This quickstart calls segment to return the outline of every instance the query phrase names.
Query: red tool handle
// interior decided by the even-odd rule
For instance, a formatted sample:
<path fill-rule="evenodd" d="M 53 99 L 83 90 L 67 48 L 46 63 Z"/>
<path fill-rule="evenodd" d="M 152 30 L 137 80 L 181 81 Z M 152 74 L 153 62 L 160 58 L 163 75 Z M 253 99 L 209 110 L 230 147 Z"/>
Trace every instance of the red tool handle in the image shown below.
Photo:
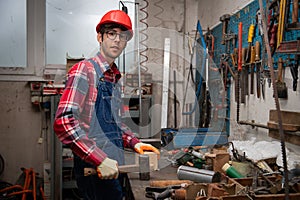
<path fill-rule="evenodd" d="M 238 32 L 239 30 L 238 35 L 238 43 L 239 41 L 238 46 L 239 44 L 238 49 L 238 71 L 242 71 L 242 22 L 239 23 Z"/>

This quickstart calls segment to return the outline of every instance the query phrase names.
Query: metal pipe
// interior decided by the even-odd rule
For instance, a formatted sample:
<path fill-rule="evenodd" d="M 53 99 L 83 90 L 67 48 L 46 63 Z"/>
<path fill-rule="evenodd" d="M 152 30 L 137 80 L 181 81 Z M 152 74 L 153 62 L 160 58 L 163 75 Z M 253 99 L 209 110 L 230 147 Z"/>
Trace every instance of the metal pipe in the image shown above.
<path fill-rule="evenodd" d="M 181 165 L 178 169 L 177 172 L 177 176 L 179 180 L 191 180 L 195 182 L 201 183 L 205 183 L 220 182 L 221 178 L 221 174 L 219 172 L 215 172 L 210 170 L 202 169 L 198 169 L 198 168 Z"/>

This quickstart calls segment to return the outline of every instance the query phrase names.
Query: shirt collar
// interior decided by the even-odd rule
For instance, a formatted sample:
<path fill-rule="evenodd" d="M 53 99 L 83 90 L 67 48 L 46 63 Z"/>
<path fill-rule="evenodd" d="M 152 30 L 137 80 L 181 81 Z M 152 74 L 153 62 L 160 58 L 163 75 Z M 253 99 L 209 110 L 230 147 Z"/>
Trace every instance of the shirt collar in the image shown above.
<path fill-rule="evenodd" d="M 98 52 L 96 57 L 100 60 L 98 61 L 100 68 L 102 72 L 103 73 L 104 73 L 111 68 L 110 67 L 110 66 L 106 60 L 100 53 L 101 52 Z"/>
<path fill-rule="evenodd" d="M 121 74 L 115 63 L 112 63 L 110 66 L 104 57 L 100 54 L 100 52 L 97 53 L 97 58 L 98 58 L 100 62 L 99 61 L 100 65 L 99 63 L 102 73 L 108 72 L 106 71 L 111 70 L 115 75 L 118 81 L 121 77 Z"/>

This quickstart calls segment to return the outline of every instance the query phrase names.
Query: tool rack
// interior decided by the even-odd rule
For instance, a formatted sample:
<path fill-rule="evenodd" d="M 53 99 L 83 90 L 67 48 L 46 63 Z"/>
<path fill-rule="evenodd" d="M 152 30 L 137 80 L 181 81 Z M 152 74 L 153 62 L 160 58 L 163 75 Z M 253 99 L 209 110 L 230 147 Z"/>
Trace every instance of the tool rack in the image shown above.
<path fill-rule="evenodd" d="M 252 45 L 255 45 L 256 41 L 260 43 L 260 51 L 259 55 L 262 63 L 262 73 L 265 78 L 267 78 L 266 86 L 271 87 L 271 80 L 269 68 L 267 62 L 267 57 L 266 48 L 263 48 L 263 37 L 260 33 L 256 15 L 259 9 L 259 4 L 258 0 L 255 0 L 250 3 L 235 13 L 230 15 L 230 19 L 228 20 L 227 33 L 229 35 L 236 35 L 236 41 L 229 40 L 226 44 L 222 44 L 222 32 L 223 24 L 221 23 L 209 30 L 209 33 L 214 36 L 214 45 L 213 60 L 216 66 L 221 70 L 222 66 L 222 61 L 224 58 L 224 54 L 232 54 L 235 48 L 238 49 L 238 40 L 239 24 L 242 23 L 243 30 L 242 31 L 242 48 L 248 48 L 248 34 L 250 25 L 254 23 L 254 29 Z M 295 64 L 297 55 L 299 56 L 300 33 L 299 24 L 292 23 L 293 0 L 286 0 L 285 16 L 284 21 L 282 40 L 280 44 L 275 44 L 275 47 L 272 56 L 275 71 L 277 74 L 278 64 L 278 60 L 283 59 L 285 68 L 290 67 L 291 64 Z M 280 6 L 280 1 L 276 0 L 271 1 L 263 1 L 266 12 L 266 18 L 277 14 L 274 10 L 274 6 Z M 232 71 L 237 73 L 237 65 L 235 66 L 229 55 L 226 59 Z M 228 81 L 226 86 L 228 100 L 230 96 L 230 86 L 233 82 Z M 235 78 L 228 72 L 226 79 L 232 80 Z M 227 118 L 230 119 L 230 101 L 227 101 L 229 107 Z M 285 73 L 291 73 L 287 69 Z M 250 75 L 250 68 L 247 74 Z M 293 47 L 293 51 L 289 49 Z M 296 87 L 292 90 L 296 91 Z M 255 69 L 254 73 L 258 72 Z"/>
<path fill-rule="evenodd" d="M 248 40 L 248 29 L 251 23 L 256 23 L 256 13 L 259 8 L 258 0 L 255 0 L 231 16 L 228 25 L 228 33 L 238 34 L 238 26 L 241 21 L 243 24 L 243 48 L 248 44 L 247 38 Z M 215 42 L 214 62 L 219 67 L 222 53 L 226 52 L 226 45 L 221 45 L 222 35 L 222 23 L 211 29 L 211 33 L 215 38 Z M 300 31 L 295 29 L 296 30 L 288 30 L 284 32 L 283 41 L 293 41 L 299 39 L 300 35 Z M 294 55 L 283 54 L 276 52 L 273 55 L 275 67 L 277 66 L 278 57 L 282 57 L 284 59 L 289 56 L 293 59 Z M 253 44 L 258 40 L 262 45 L 262 39 L 259 35 L 259 31 L 256 25 L 254 32 Z M 233 46 L 229 46 L 229 52 L 233 52 Z M 288 18 L 288 22 L 291 22 L 291 16 L 289 13 Z M 289 10 L 291 13 L 292 7 L 291 3 Z M 263 58 L 263 54 L 261 50 L 261 58 Z M 238 43 L 236 42 L 235 48 L 237 48 Z M 265 7 L 268 6 L 264 4 Z M 232 65 L 231 61 L 230 62 Z M 266 67 L 268 66 L 263 66 Z"/>

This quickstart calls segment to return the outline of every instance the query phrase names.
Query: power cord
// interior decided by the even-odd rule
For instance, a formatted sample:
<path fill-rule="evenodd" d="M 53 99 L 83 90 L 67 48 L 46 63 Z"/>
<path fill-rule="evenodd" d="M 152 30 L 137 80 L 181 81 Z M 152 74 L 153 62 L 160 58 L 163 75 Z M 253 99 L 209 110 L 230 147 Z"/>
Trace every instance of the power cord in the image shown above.
<path fill-rule="evenodd" d="M 128 13 L 128 9 L 121 0 L 120 2 L 119 0 L 119 5 L 121 2 L 122 6 L 122 11 L 126 13 L 127 15 Z"/>

